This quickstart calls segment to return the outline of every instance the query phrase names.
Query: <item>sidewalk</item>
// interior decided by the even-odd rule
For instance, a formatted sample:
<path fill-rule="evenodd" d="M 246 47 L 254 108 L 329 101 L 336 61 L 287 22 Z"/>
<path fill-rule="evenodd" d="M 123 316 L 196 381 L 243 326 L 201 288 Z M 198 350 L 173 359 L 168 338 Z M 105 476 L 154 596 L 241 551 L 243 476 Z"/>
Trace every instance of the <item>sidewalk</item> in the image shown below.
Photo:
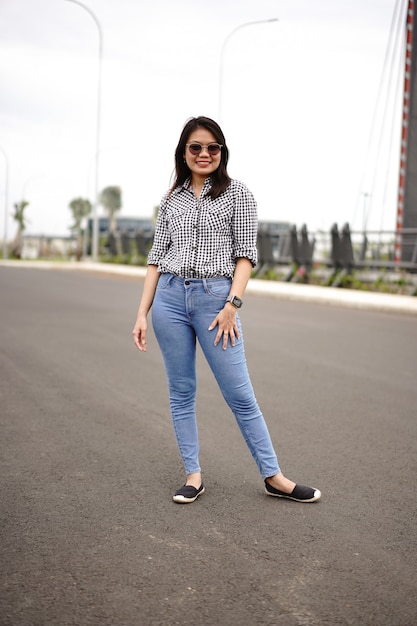
<path fill-rule="evenodd" d="M 251 279 L 248 284 L 247 292 L 256 293 L 278 298 L 340 306 L 406 314 L 417 316 L 417 297 L 327 287 Z M 0 260 L 0 267 L 11 267 L 68 271 L 74 270 L 105 273 L 116 275 L 136 277 L 145 277 L 146 267 L 141 267 L 115 264 L 82 262 L 70 262 L 24 261 Z"/>

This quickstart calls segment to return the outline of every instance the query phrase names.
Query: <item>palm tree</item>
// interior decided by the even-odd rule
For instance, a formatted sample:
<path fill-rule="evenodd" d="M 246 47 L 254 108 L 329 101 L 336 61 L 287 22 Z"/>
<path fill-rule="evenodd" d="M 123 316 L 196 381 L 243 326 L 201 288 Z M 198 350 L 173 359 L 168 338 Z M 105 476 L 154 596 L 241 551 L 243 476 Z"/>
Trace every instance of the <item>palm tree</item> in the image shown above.
<path fill-rule="evenodd" d="M 121 209 L 122 205 L 122 189 L 118 186 L 109 186 L 102 190 L 100 197 L 100 202 L 106 210 L 108 214 L 109 224 L 109 233 L 115 233 L 116 229 L 116 219 L 115 214 Z"/>
<path fill-rule="evenodd" d="M 82 255 L 83 243 L 82 220 L 90 215 L 92 210 L 92 203 L 87 199 L 80 198 L 73 199 L 70 203 L 69 207 L 72 213 L 74 222 L 70 229 L 76 236 L 77 240 L 76 249 L 75 253 L 77 260 L 80 260 Z"/>
<path fill-rule="evenodd" d="M 14 211 L 13 218 L 17 223 L 17 232 L 13 241 L 11 251 L 13 256 L 20 259 L 21 258 L 23 242 L 23 233 L 26 228 L 26 219 L 24 213 L 26 208 L 30 203 L 24 200 L 23 200 L 19 202 L 14 204 Z"/>

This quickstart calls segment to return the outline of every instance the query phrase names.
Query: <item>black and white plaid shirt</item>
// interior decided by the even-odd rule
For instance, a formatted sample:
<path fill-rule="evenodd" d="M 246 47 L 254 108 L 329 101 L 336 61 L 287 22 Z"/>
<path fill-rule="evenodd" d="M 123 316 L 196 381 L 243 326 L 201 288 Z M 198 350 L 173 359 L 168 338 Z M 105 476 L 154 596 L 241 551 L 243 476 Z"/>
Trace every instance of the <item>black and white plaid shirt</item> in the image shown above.
<path fill-rule="evenodd" d="M 244 184 L 236 180 L 232 180 L 229 186 L 215 201 L 207 194 L 212 185 L 209 176 L 205 181 L 199 200 L 195 196 L 189 180 L 182 186 L 175 189 L 171 195 L 167 195 L 163 198 L 158 215 L 153 245 L 148 256 L 148 264 L 157 265 L 160 272 L 168 272 L 184 278 L 196 278 L 233 277 L 237 258 L 244 257 L 250 260 L 254 267 L 257 262 L 257 211 L 256 202 L 252 194 Z"/>

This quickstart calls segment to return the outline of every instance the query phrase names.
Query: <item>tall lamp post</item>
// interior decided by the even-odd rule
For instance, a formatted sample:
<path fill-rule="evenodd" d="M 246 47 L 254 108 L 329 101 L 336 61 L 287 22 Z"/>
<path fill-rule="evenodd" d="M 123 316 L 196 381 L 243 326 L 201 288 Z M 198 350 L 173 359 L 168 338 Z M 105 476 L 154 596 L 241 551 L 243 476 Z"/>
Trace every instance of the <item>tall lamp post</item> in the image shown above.
<path fill-rule="evenodd" d="M 7 155 L 3 148 L 0 145 L 0 151 L 3 155 L 5 160 L 5 184 L 4 207 L 4 225 L 3 248 L 3 259 L 7 259 L 8 257 L 7 239 L 8 223 L 8 214 L 9 192 L 9 163 Z"/>
<path fill-rule="evenodd" d="M 234 34 L 238 31 L 246 27 L 261 24 L 275 22 L 279 21 L 278 18 L 264 19 L 266 20 L 253 21 L 245 23 L 239 25 L 231 31 L 225 39 L 222 46 L 220 55 L 219 74 L 219 89 L 218 112 L 218 121 L 220 124 L 221 118 L 222 106 L 223 94 L 224 72 L 223 66 L 224 64 L 224 56 L 227 45 Z"/>
<path fill-rule="evenodd" d="M 102 42 L 103 39 L 101 25 L 94 13 L 85 5 L 77 0 L 65 0 L 74 3 L 83 8 L 92 18 L 97 26 L 99 37 L 98 79 L 97 86 L 97 104 L 96 127 L 96 145 L 95 160 L 96 164 L 95 169 L 95 196 L 93 204 L 93 222 L 92 245 L 92 260 L 97 263 L 98 257 L 98 252 L 99 232 L 98 223 L 99 173 L 100 132 L 101 122 L 101 81 L 102 59 L 102 51 L 103 47 Z"/>

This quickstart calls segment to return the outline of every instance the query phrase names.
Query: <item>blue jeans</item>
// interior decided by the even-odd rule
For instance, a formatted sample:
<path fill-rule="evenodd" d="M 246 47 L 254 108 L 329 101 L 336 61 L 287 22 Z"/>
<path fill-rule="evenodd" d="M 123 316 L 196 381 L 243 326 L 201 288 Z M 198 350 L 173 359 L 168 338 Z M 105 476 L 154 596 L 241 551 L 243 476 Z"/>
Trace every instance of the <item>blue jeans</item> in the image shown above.
<path fill-rule="evenodd" d="M 215 347 L 213 342 L 218 329 L 208 330 L 209 325 L 224 306 L 230 290 L 231 280 L 227 278 L 203 279 L 183 279 L 166 272 L 160 276 L 152 307 L 152 319 L 154 331 L 162 353 L 168 381 L 171 414 L 179 449 L 187 474 L 200 472 L 198 431 L 196 417 L 196 339 L 198 339 L 204 354 L 225 399 L 236 419 L 241 432 L 263 478 L 272 476 L 281 471 L 265 421 L 255 398 L 246 363 L 241 325 L 237 315 L 237 320 L 240 336 L 233 348 L 229 343 L 227 350 L 223 350 L 222 341 Z"/>

